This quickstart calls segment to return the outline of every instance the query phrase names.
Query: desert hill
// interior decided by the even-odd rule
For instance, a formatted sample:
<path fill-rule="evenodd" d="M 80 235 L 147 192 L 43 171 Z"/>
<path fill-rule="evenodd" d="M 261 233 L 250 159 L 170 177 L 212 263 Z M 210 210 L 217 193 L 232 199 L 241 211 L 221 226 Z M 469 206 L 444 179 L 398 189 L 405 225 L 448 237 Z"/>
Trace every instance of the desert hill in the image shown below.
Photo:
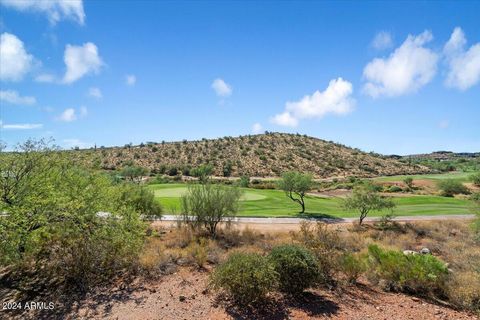
<path fill-rule="evenodd" d="M 403 163 L 395 159 L 372 153 L 367 153 L 339 144 L 304 135 L 279 133 L 266 133 L 264 134 L 191 141 L 148 143 L 136 146 L 128 145 L 122 147 L 102 148 L 94 148 L 86 150 L 72 151 L 82 159 L 97 167 L 110 170 L 119 169 L 125 166 L 132 165 L 141 166 L 149 169 L 153 173 L 163 173 L 174 175 L 181 172 L 188 176 L 189 169 L 204 164 L 213 164 L 215 176 L 235 176 L 248 175 L 254 177 L 270 177 L 279 176 L 283 171 L 296 170 L 313 174 L 315 178 L 325 178 L 354 176 L 361 177 L 371 177 L 381 175 L 413 174 L 429 172 L 427 167 Z"/>

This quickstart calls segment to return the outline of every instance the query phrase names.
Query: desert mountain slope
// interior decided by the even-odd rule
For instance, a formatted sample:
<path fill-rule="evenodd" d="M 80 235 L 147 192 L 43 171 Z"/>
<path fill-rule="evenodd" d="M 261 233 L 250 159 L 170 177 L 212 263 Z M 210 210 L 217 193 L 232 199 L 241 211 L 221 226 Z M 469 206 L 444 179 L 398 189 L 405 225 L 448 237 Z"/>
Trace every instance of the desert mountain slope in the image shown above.
<path fill-rule="evenodd" d="M 175 171 L 188 173 L 188 169 L 204 164 L 210 164 L 214 166 L 214 175 L 219 176 L 237 176 L 246 175 L 257 177 L 270 177 L 279 176 L 283 171 L 296 170 L 313 174 L 315 178 L 325 178 L 354 176 L 361 177 L 371 177 L 381 175 L 412 174 L 430 172 L 427 167 L 406 164 L 394 159 L 371 153 L 367 153 L 335 143 L 299 134 L 271 133 L 264 134 L 192 141 L 149 143 L 136 146 L 127 145 L 123 147 L 101 148 L 77 151 L 72 151 L 84 160 L 104 169 L 117 169 L 129 165 L 136 165 L 146 167 L 154 173 L 166 173 L 175 174 Z"/>

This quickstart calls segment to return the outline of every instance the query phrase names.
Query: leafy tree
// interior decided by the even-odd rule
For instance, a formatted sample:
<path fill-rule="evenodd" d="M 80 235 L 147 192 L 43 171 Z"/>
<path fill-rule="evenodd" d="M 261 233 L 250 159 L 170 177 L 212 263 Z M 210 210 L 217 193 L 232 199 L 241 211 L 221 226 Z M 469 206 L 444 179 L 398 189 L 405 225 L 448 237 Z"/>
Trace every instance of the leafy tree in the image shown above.
<path fill-rule="evenodd" d="M 229 187 L 218 185 L 214 185 L 208 183 L 204 184 L 189 185 L 187 192 L 181 197 L 181 202 L 184 220 L 194 228 L 203 227 L 209 232 L 212 237 L 216 237 L 217 225 L 223 220 L 228 220 L 234 217 L 238 211 L 239 207 L 239 201 L 241 194 L 240 189 L 233 187 Z"/>
<path fill-rule="evenodd" d="M 148 170 L 146 168 L 138 166 L 126 166 L 121 170 L 120 175 L 126 179 L 124 180 L 135 182 L 140 182 L 142 177 L 147 175 L 148 174 Z"/>
<path fill-rule="evenodd" d="M 470 176 L 470 180 L 474 183 L 473 184 L 480 187 L 480 172 L 476 173 Z"/>
<path fill-rule="evenodd" d="M 278 183 L 278 187 L 285 192 L 286 196 L 301 206 L 301 213 L 305 212 L 305 199 L 306 192 L 310 190 L 313 183 L 312 176 L 307 174 L 303 174 L 299 172 L 291 171 L 283 174 L 281 179 Z"/>
<path fill-rule="evenodd" d="M 211 176 L 213 172 L 213 166 L 209 164 L 205 165 L 202 165 L 198 167 L 192 169 L 190 173 L 191 173 L 191 175 L 198 178 L 201 183 L 206 183 L 208 180 L 209 176 Z"/>
<path fill-rule="evenodd" d="M 371 185 L 367 184 L 368 185 L 361 185 L 354 188 L 351 195 L 343 200 L 343 207 L 347 210 L 356 210 L 360 213 L 359 222 L 361 225 L 366 217 L 370 211 L 379 211 L 385 209 L 393 209 L 395 205 L 391 198 L 387 198 L 380 195 Z"/>
<path fill-rule="evenodd" d="M 411 177 L 407 177 L 403 180 L 404 182 L 407 186 L 410 189 L 408 190 L 412 190 L 414 186 L 413 183 L 413 178 Z"/>

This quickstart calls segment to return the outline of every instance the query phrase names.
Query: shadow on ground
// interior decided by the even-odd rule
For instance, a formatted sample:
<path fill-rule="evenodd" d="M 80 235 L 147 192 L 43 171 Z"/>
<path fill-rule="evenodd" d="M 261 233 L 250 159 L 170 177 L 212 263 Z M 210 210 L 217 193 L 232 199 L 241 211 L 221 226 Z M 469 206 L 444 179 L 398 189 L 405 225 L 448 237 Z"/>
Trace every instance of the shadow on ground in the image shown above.
<path fill-rule="evenodd" d="M 300 297 L 274 297 L 252 306 L 243 306 L 228 300 L 224 300 L 223 304 L 227 313 L 232 317 L 239 320 L 247 319 L 270 320 L 276 320 L 289 319 L 291 310 L 298 310 L 305 313 L 308 317 L 323 316 L 331 316 L 337 313 L 339 308 L 336 303 L 314 292 L 304 292 Z"/>

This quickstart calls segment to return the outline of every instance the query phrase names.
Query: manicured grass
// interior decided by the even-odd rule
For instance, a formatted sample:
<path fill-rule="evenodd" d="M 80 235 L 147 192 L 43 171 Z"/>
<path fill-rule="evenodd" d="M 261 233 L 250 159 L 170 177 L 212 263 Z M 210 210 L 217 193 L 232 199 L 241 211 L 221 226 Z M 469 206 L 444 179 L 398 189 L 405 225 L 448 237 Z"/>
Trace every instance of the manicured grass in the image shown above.
<path fill-rule="evenodd" d="M 285 196 L 284 192 L 277 190 L 261 190 L 246 188 L 242 188 L 245 193 L 238 216 L 276 217 L 291 216 L 298 216 L 299 206 Z M 400 216 L 433 215 L 456 214 L 469 214 L 469 201 L 465 200 L 435 196 L 411 196 L 409 197 L 401 197 L 393 199 L 398 204 L 393 214 Z M 312 196 L 306 196 L 306 203 L 307 215 L 314 216 L 337 217 L 356 217 L 358 213 L 350 211 L 345 211 L 341 206 L 341 199 L 337 198 L 323 198 Z M 186 189 L 186 184 L 166 184 L 162 185 L 151 185 L 150 187 L 164 207 L 166 212 L 179 212 L 180 206 L 180 196 Z M 369 216 L 381 216 L 384 212 L 372 212 Z"/>
<path fill-rule="evenodd" d="M 467 182 L 472 174 L 477 172 L 469 172 L 455 171 L 453 172 L 444 173 L 438 174 L 412 175 L 407 175 L 387 176 L 375 178 L 372 180 L 379 181 L 389 182 L 398 181 L 403 181 L 406 177 L 410 177 L 416 180 L 430 180 L 437 181 L 447 179 L 453 179 L 458 180 L 462 182 Z"/>

